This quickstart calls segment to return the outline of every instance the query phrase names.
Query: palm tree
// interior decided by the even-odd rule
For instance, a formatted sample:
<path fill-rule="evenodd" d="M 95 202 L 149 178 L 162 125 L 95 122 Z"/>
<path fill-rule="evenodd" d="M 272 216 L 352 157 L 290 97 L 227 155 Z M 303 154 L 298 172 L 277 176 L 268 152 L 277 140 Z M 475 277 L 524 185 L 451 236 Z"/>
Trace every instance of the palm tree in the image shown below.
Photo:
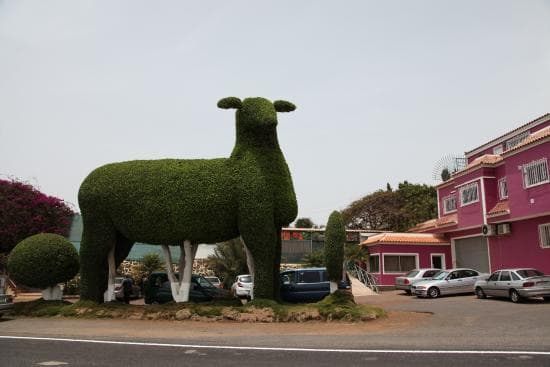
<path fill-rule="evenodd" d="M 241 237 L 218 244 L 213 255 L 208 256 L 207 260 L 207 264 L 221 280 L 224 286 L 224 288 L 229 289 L 235 277 L 241 274 L 246 274 L 249 272 L 246 260 L 246 256 L 241 238 Z"/>
<path fill-rule="evenodd" d="M 140 270 L 142 274 L 142 277 L 148 278 L 152 272 L 160 270 L 164 270 L 164 264 L 162 259 L 158 253 L 150 252 L 145 254 L 144 254 L 141 261 Z"/>

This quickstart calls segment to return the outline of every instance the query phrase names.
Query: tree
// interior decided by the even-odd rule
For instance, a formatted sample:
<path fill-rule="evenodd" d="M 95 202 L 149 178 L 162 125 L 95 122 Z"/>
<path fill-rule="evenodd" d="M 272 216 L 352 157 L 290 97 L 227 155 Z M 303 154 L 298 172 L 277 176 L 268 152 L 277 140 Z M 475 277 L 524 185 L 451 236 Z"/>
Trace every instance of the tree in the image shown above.
<path fill-rule="evenodd" d="M 387 230 L 394 230 L 400 220 L 401 213 L 399 199 L 395 191 L 387 191 L 379 190 L 364 197 L 350 204 L 342 213 L 346 227 L 350 229 L 364 229 Z"/>
<path fill-rule="evenodd" d="M 405 181 L 399 184 L 397 192 L 402 212 L 402 220 L 396 228 L 397 231 L 405 231 L 419 223 L 420 223 L 437 216 L 437 192 L 434 187 L 423 184 L 412 184 Z"/>
<path fill-rule="evenodd" d="M 304 260 L 305 264 L 309 267 L 321 267 L 325 266 L 325 257 L 324 250 L 322 249 L 317 249 L 319 250 L 312 251 L 312 252 L 305 255 Z"/>
<path fill-rule="evenodd" d="M 49 196 L 37 190 L 32 185 L 14 180 L 0 180 L 0 254 L 5 256 L 22 240 L 32 235 L 40 233 L 50 233 L 62 235 L 66 235 L 70 229 L 71 219 L 74 213 L 64 201 L 58 198 Z M 0 271 L 3 267 L 0 262 Z"/>
<path fill-rule="evenodd" d="M 346 238 L 346 233 L 341 213 L 337 211 L 333 211 L 329 217 L 326 228 L 325 235 L 325 242 L 324 251 L 328 277 L 330 281 L 330 290 L 332 294 L 338 289 L 337 285 L 339 281 L 343 279 L 343 271 L 344 249 Z"/>
<path fill-rule="evenodd" d="M 314 228 L 315 225 L 313 221 L 309 218 L 298 218 L 295 223 L 294 226 L 296 228 Z"/>
<path fill-rule="evenodd" d="M 351 203 L 342 213 L 347 227 L 351 229 L 366 229 L 400 231 L 404 231 L 419 223 L 434 217 L 437 215 L 437 195 L 434 187 L 423 184 L 412 184 L 405 181 L 398 184 L 398 189 L 390 192 L 381 190 L 372 193 L 358 200 Z"/>
<path fill-rule="evenodd" d="M 148 278 L 152 272 L 160 270 L 164 270 L 164 265 L 162 259 L 158 253 L 151 252 L 143 255 L 140 266 L 140 272 L 142 273 L 142 277 Z"/>
<path fill-rule="evenodd" d="M 43 289 L 42 295 L 45 300 L 52 300 L 61 299 L 63 293 L 57 284 L 70 280 L 78 273 L 79 265 L 78 253 L 72 244 L 62 236 L 56 234 L 42 233 L 37 234 L 25 239 L 15 246 L 11 252 L 8 259 L 8 268 L 10 275 L 15 281 L 27 286 Z"/>
<path fill-rule="evenodd" d="M 225 288 L 228 289 L 237 275 L 249 273 L 244 248 L 242 241 L 240 237 L 235 239 L 218 244 L 217 248 L 214 250 L 214 254 L 209 256 L 206 261 L 209 268 L 213 270 L 216 275 L 220 278 Z"/>

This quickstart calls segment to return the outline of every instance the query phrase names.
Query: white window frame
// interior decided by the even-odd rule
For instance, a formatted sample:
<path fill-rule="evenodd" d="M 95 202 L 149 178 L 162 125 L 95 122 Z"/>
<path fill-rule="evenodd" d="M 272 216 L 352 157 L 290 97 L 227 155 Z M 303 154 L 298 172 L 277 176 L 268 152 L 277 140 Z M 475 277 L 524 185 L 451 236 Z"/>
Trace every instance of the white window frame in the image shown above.
<path fill-rule="evenodd" d="M 369 273 L 376 274 L 380 274 L 381 272 L 381 268 L 380 257 L 381 259 L 380 253 L 375 253 L 377 254 L 369 254 L 368 271 Z M 370 258 L 373 257 L 378 257 L 378 272 L 375 272 L 371 271 L 370 266 Z"/>
<path fill-rule="evenodd" d="M 544 249 L 550 249 L 550 223 L 546 223 L 538 226 L 539 232 L 540 247 Z"/>
<path fill-rule="evenodd" d="M 459 188 L 460 198 L 461 207 L 467 206 L 475 203 L 479 202 L 479 186 L 477 181 L 464 185 Z M 475 187 L 476 197 L 473 201 L 464 202 L 464 192 L 467 190 L 471 189 Z"/>
<path fill-rule="evenodd" d="M 503 153 L 504 149 L 502 144 L 500 144 L 496 146 L 493 149 L 493 154 L 495 155 L 499 155 Z"/>
<path fill-rule="evenodd" d="M 547 158 L 540 158 L 542 159 L 534 160 L 521 166 L 522 177 L 523 181 L 524 188 L 529 188 L 545 184 L 550 182 L 550 176 L 548 170 L 548 165 Z M 541 179 L 533 183 L 526 182 L 531 178 L 532 179 Z M 529 172 L 527 171 L 532 168 L 535 168 L 536 172 Z M 546 177 L 544 180 L 544 176 Z"/>
<path fill-rule="evenodd" d="M 431 267 L 434 268 L 433 257 L 436 256 L 440 257 L 442 262 L 442 266 L 441 270 L 446 270 L 446 261 L 445 254 L 443 253 L 430 253 L 430 259 Z"/>
<path fill-rule="evenodd" d="M 383 261 L 382 274 L 405 274 L 406 272 L 407 271 L 401 272 L 388 272 L 386 271 L 385 262 L 385 257 L 388 256 L 414 256 L 415 258 L 415 268 L 418 269 L 419 267 L 419 254 L 417 253 L 383 253 Z"/>
<path fill-rule="evenodd" d="M 508 198 L 508 188 L 507 181 L 506 177 L 505 177 L 498 180 L 498 184 L 499 196 L 500 200 L 503 200 Z"/>
<path fill-rule="evenodd" d="M 446 214 L 453 213 L 457 211 L 456 194 L 452 194 L 443 198 L 443 213 Z M 455 207 L 453 210 L 447 210 L 447 201 L 451 199 L 454 199 Z"/>
<path fill-rule="evenodd" d="M 529 131 L 526 131 L 513 137 L 505 142 L 505 150 L 507 151 L 511 149 L 522 142 L 524 140 L 530 135 Z"/>

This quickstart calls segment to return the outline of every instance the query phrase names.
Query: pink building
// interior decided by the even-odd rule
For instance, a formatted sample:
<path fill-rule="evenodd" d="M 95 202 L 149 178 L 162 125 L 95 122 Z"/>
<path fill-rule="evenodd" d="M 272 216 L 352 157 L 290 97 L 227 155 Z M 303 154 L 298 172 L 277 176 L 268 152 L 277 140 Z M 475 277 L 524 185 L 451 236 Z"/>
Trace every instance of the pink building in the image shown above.
<path fill-rule="evenodd" d="M 507 267 L 534 267 L 550 275 L 550 178 L 548 164 L 550 153 L 550 114 L 547 114 L 466 153 L 467 167 L 452 174 L 451 179 L 438 185 L 438 218 L 420 224 L 413 228 L 410 232 L 440 234 L 451 243 L 452 267 L 469 267 L 484 272 L 488 272 Z"/>
<path fill-rule="evenodd" d="M 370 237 L 361 243 L 361 246 L 368 248 L 369 254 L 369 260 L 367 268 L 370 273 L 376 276 L 381 287 L 394 286 L 396 277 L 400 276 L 412 269 L 419 268 L 433 268 L 446 269 L 452 267 L 451 250 L 450 242 L 440 235 L 432 234 L 408 233 L 382 233 Z"/>

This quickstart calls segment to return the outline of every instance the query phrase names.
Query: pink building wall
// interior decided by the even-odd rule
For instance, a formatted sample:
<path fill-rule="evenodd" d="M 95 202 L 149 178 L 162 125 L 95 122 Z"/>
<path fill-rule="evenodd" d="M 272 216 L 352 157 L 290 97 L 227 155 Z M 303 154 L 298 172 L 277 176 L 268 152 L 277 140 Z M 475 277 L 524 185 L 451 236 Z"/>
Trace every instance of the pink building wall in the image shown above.
<path fill-rule="evenodd" d="M 446 245 L 431 245 L 411 244 L 405 245 L 393 244 L 369 245 L 369 254 L 373 255 L 380 254 L 380 273 L 373 273 L 378 279 L 380 286 L 395 286 L 395 278 L 406 273 L 394 274 L 385 274 L 383 256 L 385 254 L 414 254 L 418 255 L 418 264 L 419 268 L 431 268 L 431 254 L 444 254 L 445 260 L 445 268 L 448 269 L 452 268 L 452 256 L 450 244 Z"/>
<path fill-rule="evenodd" d="M 512 218 L 517 218 L 550 212 L 550 182 L 529 188 L 523 188 L 523 176 L 521 166 L 530 162 L 543 158 L 548 158 L 550 155 L 550 142 L 546 142 L 530 149 L 507 157 L 505 156 L 506 174 L 508 185 L 510 211 Z"/>
<path fill-rule="evenodd" d="M 493 149 L 498 145 L 502 145 L 504 147 L 506 141 L 504 141 L 499 144 L 495 143 L 490 145 L 485 149 L 481 152 L 477 153 L 478 154 L 468 156 L 468 163 L 472 162 L 475 159 L 486 154 L 494 154 Z M 550 126 L 550 121 L 546 121 L 546 122 L 540 124 L 540 125 L 533 127 L 528 130 L 531 134 L 544 128 L 548 126 Z M 516 135 L 520 134 L 520 132 L 519 131 Z M 511 135 L 510 139 L 514 137 L 512 136 Z"/>
<path fill-rule="evenodd" d="M 511 223 L 512 235 L 489 237 L 489 247 L 491 262 L 491 272 L 503 268 L 526 267 L 533 267 L 540 270 L 546 274 L 550 274 L 550 249 L 546 248 L 541 248 L 540 243 L 538 225 L 543 224 L 550 223 L 550 216 L 546 216 L 532 219 L 519 221 Z"/>

